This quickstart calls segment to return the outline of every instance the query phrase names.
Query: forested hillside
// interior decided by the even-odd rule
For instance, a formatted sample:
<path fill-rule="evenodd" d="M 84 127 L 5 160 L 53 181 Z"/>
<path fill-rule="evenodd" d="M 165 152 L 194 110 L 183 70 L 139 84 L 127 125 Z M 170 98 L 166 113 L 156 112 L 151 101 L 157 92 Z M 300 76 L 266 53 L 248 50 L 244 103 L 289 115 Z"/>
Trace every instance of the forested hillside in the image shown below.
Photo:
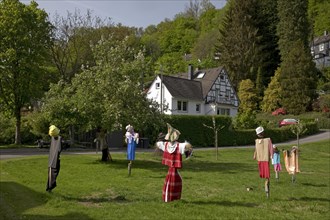
<path fill-rule="evenodd" d="M 101 125 L 112 131 L 131 120 L 140 128 L 158 118 L 157 103 L 150 103 L 144 99 L 143 92 L 158 73 L 169 75 L 187 71 L 189 63 L 200 69 L 222 66 L 225 67 L 236 90 L 244 97 L 243 91 L 239 91 L 240 84 L 252 86 L 256 97 L 255 109 L 248 109 L 254 113 L 262 111 L 270 112 L 279 107 L 285 107 L 289 113 L 298 114 L 313 110 L 319 111 L 325 107 L 330 107 L 329 88 L 330 69 L 317 70 L 311 58 L 309 45 L 313 38 L 324 34 L 324 31 L 330 31 L 330 2 L 325 0 L 228 0 L 224 8 L 216 9 L 209 0 L 191 1 L 184 10 L 171 19 L 167 19 L 156 25 L 152 25 L 146 28 L 128 27 L 100 18 L 89 11 L 85 13 L 78 11 L 72 12 L 63 17 L 47 18 L 46 13 L 34 2 L 26 6 L 17 0 L 0 0 L 0 102 L 1 112 L 15 118 L 16 132 L 15 140 L 19 143 L 22 112 L 35 109 L 42 112 L 33 119 L 43 122 L 43 127 L 53 121 L 68 127 L 75 125 L 84 131 Z M 40 122 L 35 130 L 43 130 Z M 276 93 L 271 92 L 275 84 L 277 88 Z M 241 114 L 247 109 L 240 109 Z M 137 117 L 135 112 L 141 112 Z M 322 89 L 322 94 L 317 92 Z"/>

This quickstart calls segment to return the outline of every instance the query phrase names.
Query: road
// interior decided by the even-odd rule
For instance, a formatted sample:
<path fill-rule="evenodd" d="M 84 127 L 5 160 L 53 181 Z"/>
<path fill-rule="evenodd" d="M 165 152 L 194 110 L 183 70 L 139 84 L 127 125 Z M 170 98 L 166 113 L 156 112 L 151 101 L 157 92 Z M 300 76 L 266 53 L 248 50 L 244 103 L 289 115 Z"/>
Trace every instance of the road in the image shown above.
<path fill-rule="evenodd" d="M 15 158 L 31 156 L 40 155 L 48 155 L 50 149 L 46 148 L 41 149 L 37 147 L 35 148 L 27 148 L 5 149 L 0 149 L 0 160 Z M 330 145 L 330 130 L 325 131 L 321 131 L 320 133 L 302 138 L 299 141 L 300 144 L 315 142 L 323 140 L 328 140 Z M 76 148 L 70 148 L 62 152 L 62 154 L 96 154 L 95 150 L 90 149 Z M 110 148 L 110 153 L 112 154 L 114 153 L 125 152 L 127 148 Z M 297 144 L 297 140 L 294 140 L 281 143 L 274 143 L 278 146 L 285 145 L 293 145 Z M 218 149 L 227 148 L 253 148 L 255 145 L 251 145 L 247 146 L 228 146 L 226 147 L 222 146 Z M 137 152 L 151 152 L 155 150 L 153 149 L 141 148 L 137 148 Z M 214 148 L 195 148 L 195 150 L 214 149 Z M 97 153 L 101 155 L 101 151 L 98 151 Z"/>

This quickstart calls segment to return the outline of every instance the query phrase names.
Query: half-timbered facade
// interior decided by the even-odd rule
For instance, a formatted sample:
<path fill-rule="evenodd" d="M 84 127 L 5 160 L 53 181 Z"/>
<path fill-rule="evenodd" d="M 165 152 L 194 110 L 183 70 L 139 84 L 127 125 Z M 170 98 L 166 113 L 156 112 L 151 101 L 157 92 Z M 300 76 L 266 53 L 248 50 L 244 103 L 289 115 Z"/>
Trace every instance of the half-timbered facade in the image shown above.
<path fill-rule="evenodd" d="M 192 115 L 224 115 L 235 116 L 237 113 L 239 103 L 236 92 L 234 91 L 227 73 L 223 67 L 210 69 L 193 71 L 193 67 L 189 66 L 188 74 L 186 73 L 182 73 L 175 76 L 158 75 L 151 85 L 148 91 L 147 96 L 148 99 L 156 101 L 160 104 L 160 110 L 165 114 L 173 114 L 177 115 L 181 114 Z"/>

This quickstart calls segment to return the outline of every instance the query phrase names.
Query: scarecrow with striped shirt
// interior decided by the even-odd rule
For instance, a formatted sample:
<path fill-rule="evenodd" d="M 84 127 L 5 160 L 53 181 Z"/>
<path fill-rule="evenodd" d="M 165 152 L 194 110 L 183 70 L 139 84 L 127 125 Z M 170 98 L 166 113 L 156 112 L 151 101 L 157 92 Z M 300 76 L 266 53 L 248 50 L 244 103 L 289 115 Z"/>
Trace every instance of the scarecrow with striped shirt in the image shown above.
<path fill-rule="evenodd" d="M 162 164 L 166 165 L 169 167 L 167 175 L 164 184 L 163 188 L 162 197 L 164 202 L 168 202 L 181 199 L 182 185 L 182 179 L 178 171 L 178 169 L 182 168 L 182 154 L 185 154 L 187 158 L 192 155 L 192 146 L 187 142 L 181 143 L 177 142 L 178 138 L 179 138 L 180 132 L 172 127 L 170 124 L 167 124 L 168 132 L 165 137 L 165 141 L 158 141 L 156 144 L 157 148 L 163 151 L 163 155 Z"/>

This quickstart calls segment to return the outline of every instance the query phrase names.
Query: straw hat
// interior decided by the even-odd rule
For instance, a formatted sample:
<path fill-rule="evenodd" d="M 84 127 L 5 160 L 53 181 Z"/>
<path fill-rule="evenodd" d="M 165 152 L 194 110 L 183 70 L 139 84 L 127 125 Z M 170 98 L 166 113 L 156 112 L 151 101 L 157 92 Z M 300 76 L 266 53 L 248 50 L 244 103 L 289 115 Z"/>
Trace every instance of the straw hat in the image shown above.
<path fill-rule="evenodd" d="M 180 131 L 177 131 L 179 130 L 173 128 L 170 124 L 167 123 L 168 131 L 168 132 L 165 137 L 165 140 L 167 140 L 171 142 L 173 142 L 177 140 L 178 140 L 180 133 L 181 135 Z"/>
<path fill-rule="evenodd" d="M 49 135 L 53 137 L 55 137 L 59 135 L 60 131 L 60 129 L 58 129 L 55 125 L 51 125 L 49 128 Z"/>
<path fill-rule="evenodd" d="M 264 128 L 262 126 L 258 126 L 260 127 L 256 128 L 256 134 L 258 135 L 262 133 L 263 131 L 264 133 Z"/>

